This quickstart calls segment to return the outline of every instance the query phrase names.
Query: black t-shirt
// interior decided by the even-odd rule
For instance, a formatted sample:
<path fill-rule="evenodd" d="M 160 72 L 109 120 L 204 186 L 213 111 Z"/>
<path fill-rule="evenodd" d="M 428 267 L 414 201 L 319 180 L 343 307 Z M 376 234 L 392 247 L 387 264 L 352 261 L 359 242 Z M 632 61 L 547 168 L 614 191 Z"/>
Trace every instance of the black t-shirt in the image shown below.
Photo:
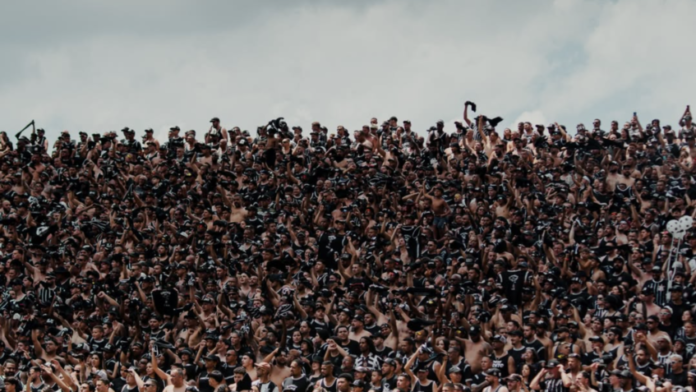
<path fill-rule="evenodd" d="M 515 363 L 516 371 L 517 373 L 521 373 L 521 371 L 524 361 L 522 357 L 526 350 L 526 347 L 522 346 L 521 348 L 517 349 L 513 347 L 508 351 L 508 354 L 514 359 Z"/>
<path fill-rule="evenodd" d="M 546 360 L 547 355 L 547 351 L 545 346 L 544 346 L 542 342 L 535 338 L 532 342 L 528 342 L 525 340 L 523 340 L 523 345 L 526 347 L 534 349 L 536 353 L 539 360 Z"/>
<path fill-rule="evenodd" d="M 340 346 L 350 354 L 356 356 L 360 355 L 360 346 L 358 342 L 349 339 L 347 344 L 339 343 Z"/>
<path fill-rule="evenodd" d="M 596 359 L 600 358 L 600 356 L 593 351 L 592 352 L 588 352 L 583 354 L 582 359 L 582 364 L 588 366 L 592 364 Z"/>
<path fill-rule="evenodd" d="M 214 388 L 209 384 L 209 374 L 208 372 L 204 370 L 204 371 L 200 373 L 198 380 L 198 388 L 200 392 L 214 392 Z"/>
<path fill-rule="evenodd" d="M 500 273 L 497 280 L 502 284 L 506 298 L 512 303 L 516 305 L 521 304 L 522 290 L 529 275 L 528 271 L 514 270 L 506 271 Z"/>
<path fill-rule="evenodd" d="M 582 290 L 578 293 L 569 292 L 568 295 L 569 299 L 570 297 L 570 301 L 578 310 L 581 318 L 583 317 L 588 309 L 588 304 L 590 303 L 591 297 L 585 290 Z"/>
<path fill-rule="evenodd" d="M 667 301 L 667 292 L 668 294 L 667 285 L 667 281 L 663 279 L 658 281 L 650 280 L 644 283 L 643 287 L 644 291 L 647 288 L 653 291 L 655 296 L 655 303 L 659 306 L 663 306 Z"/>
<path fill-rule="evenodd" d="M 390 391 L 396 388 L 397 382 L 397 377 L 395 374 L 393 377 L 389 378 L 385 378 L 382 380 L 382 384 L 384 389 Z"/>
<path fill-rule="evenodd" d="M 90 336 L 89 336 L 87 340 L 93 352 L 94 351 L 104 351 L 104 348 L 108 342 L 108 340 L 103 338 L 104 339 L 96 340 Z"/>
<path fill-rule="evenodd" d="M 408 253 L 410 257 L 415 258 L 419 255 L 420 251 L 420 245 L 419 238 L 421 231 L 420 226 L 401 226 L 401 233 L 403 237 L 407 247 Z"/>
<path fill-rule="evenodd" d="M 308 391 L 310 385 L 309 381 L 305 375 L 303 375 L 298 378 L 289 377 L 284 380 L 282 384 L 282 390 L 285 391 L 300 392 L 304 392 Z"/>
<path fill-rule="evenodd" d="M 508 362 L 508 358 L 511 356 L 506 352 L 503 356 L 499 357 L 495 356 L 495 354 L 491 355 L 492 364 L 492 368 L 499 369 L 503 378 L 509 376 Z"/>
<path fill-rule="evenodd" d="M 683 387 L 687 387 L 688 385 L 687 371 L 682 370 L 681 373 L 677 374 L 672 373 L 666 377 L 671 381 L 673 385 L 678 385 Z"/>
<path fill-rule="evenodd" d="M 126 380 L 122 377 L 118 377 L 111 381 L 111 387 L 114 391 L 119 392 L 121 391 L 126 384 Z M 137 389 L 137 385 L 135 388 Z"/>
<path fill-rule="evenodd" d="M 682 316 L 685 310 L 690 308 L 684 302 L 683 300 L 681 304 L 676 304 L 669 300 L 668 304 L 672 309 L 671 324 L 678 328 L 683 326 Z M 674 335 L 669 335 L 672 336 Z"/>
<path fill-rule="evenodd" d="M 324 232 L 319 238 L 318 243 L 319 246 L 318 251 L 318 256 L 328 267 L 333 269 L 337 268 L 336 262 L 334 257 L 329 257 L 332 253 L 332 251 L 340 254 L 343 250 L 345 243 L 345 236 L 337 233 Z"/>

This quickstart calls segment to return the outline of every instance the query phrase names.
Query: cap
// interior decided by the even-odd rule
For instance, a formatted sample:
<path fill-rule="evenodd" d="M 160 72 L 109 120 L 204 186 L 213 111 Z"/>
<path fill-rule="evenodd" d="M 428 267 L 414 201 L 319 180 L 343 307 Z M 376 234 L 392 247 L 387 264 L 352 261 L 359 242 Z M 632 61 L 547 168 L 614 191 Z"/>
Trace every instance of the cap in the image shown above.
<path fill-rule="evenodd" d="M 548 369 L 554 368 L 558 366 L 559 364 L 558 360 L 552 359 L 545 364 L 545 368 Z"/>
<path fill-rule="evenodd" d="M 396 361 L 392 358 L 388 358 L 384 360 L 384 364 L 387 364 L 391 366 L 396 366 Z"/>
<path fill-rule="evenodd" d="M 494 342 L 498 342 L 505 343 L 506 340 L 504 336 L 500 335 L 494 335 L 491 340 Z"/>
<path fill-rule="evenodd" d="M 463 374 L 463 372 L 460 367 L 456 366 L 454 366 L 450 368 L 449 372 L 450 374 L 454 373 L 458 373 Z"/>

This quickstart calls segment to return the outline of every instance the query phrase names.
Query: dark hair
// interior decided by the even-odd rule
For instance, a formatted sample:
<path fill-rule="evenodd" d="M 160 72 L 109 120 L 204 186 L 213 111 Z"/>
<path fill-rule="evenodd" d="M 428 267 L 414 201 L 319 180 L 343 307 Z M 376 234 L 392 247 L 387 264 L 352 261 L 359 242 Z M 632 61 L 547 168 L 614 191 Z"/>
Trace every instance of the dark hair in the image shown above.
<path fill-rule="evenodd" d="M 223 376 L 221 372 L 217 370 L 216 370 L 209 373 L 209 377 L 219 383 L 222 382 L 223 378 Z"/>
<path fill-rule="evenodd" d="M 20 381 L 17 378 L 13 377 L 9 377 L 4 380 L 5 385 L 9 384 L 14 385 L 14 386 L 18 391 L 21 385 Z"/>
<path fill-rule="evenodd" d="M 363 340 L 363 338 L 368 346 L 369 353 L 371 353 L 371 354 L 375 352 L 375 345 L 372 339 L 372 338 L 365 336 L 359 339 Z"/>

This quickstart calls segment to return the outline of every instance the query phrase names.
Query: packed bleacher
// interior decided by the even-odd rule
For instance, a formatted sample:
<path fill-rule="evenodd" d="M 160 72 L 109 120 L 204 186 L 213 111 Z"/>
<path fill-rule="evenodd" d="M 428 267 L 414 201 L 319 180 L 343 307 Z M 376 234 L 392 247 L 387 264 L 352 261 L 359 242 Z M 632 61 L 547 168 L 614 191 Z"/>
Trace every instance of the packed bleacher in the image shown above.
<path fill-rule="evenodd" d="M 418 124 L 394 117 L 382 122 L 374 118 L 357 130 L 314 122 L 307 128 L 277 118 L 249 132 L 215 118 L 197 131 L 171 126 L 167 140 L 157 140 L 152 129 L 61 133 L 57 140 L 48 140 L 43 129 L 26 130 L 16 135 L 0 134 L 0 390 L 7 392 L 508 392 L 681 392 L 696 392 L 696 338 L 694 281 L 696 277 L 695 183 L 696 130 L 689 108 L 674 119 L 643 121 L 636 117 L 584 126 L 520 123 L 504 129 L 503 120 L 465 103 L 462 122 Z"/>

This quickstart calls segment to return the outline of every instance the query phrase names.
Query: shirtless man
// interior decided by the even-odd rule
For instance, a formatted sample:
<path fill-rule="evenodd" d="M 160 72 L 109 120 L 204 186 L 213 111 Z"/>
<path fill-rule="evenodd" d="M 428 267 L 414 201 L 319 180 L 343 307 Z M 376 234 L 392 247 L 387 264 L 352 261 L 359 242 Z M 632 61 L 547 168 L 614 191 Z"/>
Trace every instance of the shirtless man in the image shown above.
<path fill-rule="evenodd" d="M 621 169 L 622 173 L 622 176 L 618 178 L 618 183 L 626 185 L 626 187 L 631 187 L 633 186 L 635 182 L 635 178 L 633 177 L 634 171 L 631 167 L 627 165 L 623 165 Z"/>
<path fill-rule="evenodd" d="M 609 172 L 607 175 L 606 181 L 607 187 L 610 192 L 614 192 L 617 184 L 622 176 L 618 174 L 619 168 L 619 164 L 615 161 L 611 161 L 609 165 Z"/>
<path fill-rule="evenodd" d="M 481 332 L 479 326 L 471 326 L 469 329 L 469 339 L 459 339 L 465 346 L 465 356 L 471 367 L 472 373 L 477 374 L 481 369 L 481 359 L 489 354 L 491 350 L 491 346 L 481 338 Z"/>
<path fill-rule="evenodd" d="M 230 206 L 231 210 L 230 218 L 230 222 L 235 223 L 240 223 L 244 221 L 248 214 L 247 210 L 242 206 L 241 202 L 241 198 L 239 195 L 235 195 Z"/>
<path fill-rule="evenodd" d="M 351 325 L 349 336 L 349 340 L 359 341 L 363 337 L 370 337 L 373 335 L 364 329 L 364 320 L 363 316 L 359 315 L 355 315 L 352 320 Z"/>
<path fill-rule="evenodd" d="M 270 375 L 270 380 L 277 386 L 283 384 L 283 381 L 291 375 L 291 370 L 289 366 L 287 366 L 287 358 L 286 353 L 279 348 L 278 348 L 264 358 L 263 362 L 270 364 L 275 358 L 275 362 Z"/>
<path fill-rule="evenodd" d="M 437 238 L 441 238 L 447 230 L 447 217 L 451 214 L 451 210 L 447 202 L 443 198 L 443 190 L 439 187 L 435 187 L 433 190 L 433 195 L 425 194 L 425 183 L 424 181 L 421 195 L 431 201 L 431 207 L 435 217 L 433 223 L 435 227 L 435 233 Z"/>
<path fill-rule="evenodd" d="M 171 371 L 171 375 L 166 376 L 167 385 L 162 392 L 186 392 L 187 386 L 184 381 L 185 381 L 185 377 L 182 369 L 175 368 Z"/>
<path fill-rule="evenodd" d="M 38 339 L 38 335 L 37 330 L 32 330 L 32 338 L 34 345 L 34 349 L 36 356 L 41 358 L 48 362 L 56 358 L 58 349 L 58 344 L 51 338 L 45 339 L 43 349 L 41 344 Z"/>
<path fill-rule="evenodd" d="M 641 313 L 642 313 L 648 317 L 653 315 L 657 316 L 662 308 L 654 303 L 654 291 L 649 287 L 644 287 L 639 298 L 642 302 L 636 304 L 636 310 Z"/>
<path fill-rule="evenodd" d="M 653 315 L 648 317 L 646 322 L 649 330 L 648 333 L 648 338 L 653 345 L 657 345 L 659 338 L 666 337 L 668 341 L 672 341 L 666 332 L 659 329 L 659 316 Z"/>

